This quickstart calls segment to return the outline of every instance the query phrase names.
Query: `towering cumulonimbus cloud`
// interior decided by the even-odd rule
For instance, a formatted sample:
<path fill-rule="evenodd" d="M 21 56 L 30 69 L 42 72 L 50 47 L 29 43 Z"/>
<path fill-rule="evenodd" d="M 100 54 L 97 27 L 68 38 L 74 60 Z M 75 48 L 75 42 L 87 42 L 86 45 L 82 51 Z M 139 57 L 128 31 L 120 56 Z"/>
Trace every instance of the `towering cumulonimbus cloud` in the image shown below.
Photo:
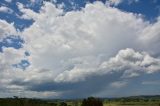
<path fill-rule="evenodd" d="M 6 85 L 0 88 L 5 88 L 5 86 L 12 86 L 15 90 L 11 88 L 7 88 L 13 95 L 18 91 L 27 92 L 27 96 L 33 93 L 36 98 L 40 96 L 45 97 L 76 97 L 76 95 L 83 97 L 93 95 L 99 95 L 106 90 L 112 90 L 112 88 L 118 89 L 123 88 L 126 92 L 130 85 L 139 78 L 140 81 L 144 81 L 147 75 L 148 76 L 152 77 L 159 76 L 160 68 L 159 49 L 158 51 L 159 39 L 159 18 L 153 25 L 143 19 L 141 15 L 122 11 L 114 7 L 108 6 L 100 2 L 95 2 L 92 4 L 88 3 L 81 11 L 71 11 L 64 14 L 63 10 L 59 8 L 56 8 L 54 4 L 45 1 L 39 12 L 38 13 L 24 7 L 21 3 L 17 3 L 17 5 L 22 14 L 21 18 L 34 20 L 34 23 L 23 31 L 18 33 L 24 40 L 23 48 L 19 49 L 9 48 L 4 48 L 4 52 L 0 54 L 0 70 L 2 74 L 0 84 Z M 12 65 L 24 58 L 28 60 L 31 65 L 24 70 L 14 67 L 14 71 L 13 71 Z M 8 29 L 2 29 L 1 33 L 7 33 Z M 12 59 L 11 62 L 7 57 L 9 52 Z M 14 28 L 7 27 L 14 33 L 15 33 Z M 25 51 L 29 52 L 29 56 L 24 55 Z M 1 21 L 7 25 L 9 25 L 9 23 Z M 157 93 L 158 86 L 155 91 Z M 1 92 L 3 96 L 6 94 Z M 130 93 L 126 94 L 130 96 Z"/>

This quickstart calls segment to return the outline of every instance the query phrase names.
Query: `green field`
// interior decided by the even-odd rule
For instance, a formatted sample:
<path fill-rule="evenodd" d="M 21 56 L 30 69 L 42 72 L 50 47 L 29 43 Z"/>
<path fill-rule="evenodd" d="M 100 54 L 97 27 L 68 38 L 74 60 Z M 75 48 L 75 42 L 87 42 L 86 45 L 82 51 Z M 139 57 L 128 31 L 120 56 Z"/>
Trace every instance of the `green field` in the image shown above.
<path fill-rule="evenodd" d="M 118 103 L 114 102 L 116 103 L 104 103 L 103 106 L 160 106 L 160 102 L 154 102 L 148 103 L 150 102 L 144 103 L 139 102 L 125 103 Z"/>
<path fill-rule="evenodd" d="M 105 99 L 103 102 L 103 106 L 160 106 L 160 97 L 158 96 L 139 96 L 135 97 L 127 97 L 123 98 L 109 99 Z"/>
<path fill-rule="evenodd" d="M 0 106 L 85 106 L 83 105 L 82 105 L 84 100 L 85 99 L 75 99 L 73 100 L 69 99 L 71 100 L 59 99 L 58 100 L 52 99 L 46 100 L 38 99 L 22 98 L 0 98 Z M 100 100 L 103 106 L 160 106 L 160 96 L 139 96 L 135 97 L 115 98 L 100 98 L 97 100 Z M 94 105 L 86 105 L 89 106 L 98 106 L 93 104 Z"/>

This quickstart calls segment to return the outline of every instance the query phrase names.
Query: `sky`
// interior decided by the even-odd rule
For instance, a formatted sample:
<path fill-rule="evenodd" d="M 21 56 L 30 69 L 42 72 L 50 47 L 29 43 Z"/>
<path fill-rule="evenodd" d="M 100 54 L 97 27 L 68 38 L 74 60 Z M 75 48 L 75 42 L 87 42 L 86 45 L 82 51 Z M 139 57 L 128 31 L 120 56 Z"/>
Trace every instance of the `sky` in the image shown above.
<path fill-rule="evenodd" d="M 142 95 L 160 95 L 160 13 L 160 0 L 1 0 L 0 3 L 0 98 L 17 96 L 31 98 L 68 98 L 83 98 L 91 96 L 100 97 L 118 97 Z"/>

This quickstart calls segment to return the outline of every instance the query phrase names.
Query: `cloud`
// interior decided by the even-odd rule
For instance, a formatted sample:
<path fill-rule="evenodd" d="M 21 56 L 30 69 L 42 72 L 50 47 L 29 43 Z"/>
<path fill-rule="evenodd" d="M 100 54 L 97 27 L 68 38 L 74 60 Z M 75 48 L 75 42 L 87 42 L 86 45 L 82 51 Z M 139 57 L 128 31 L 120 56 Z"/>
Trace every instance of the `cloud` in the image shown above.
<path fill-rule="evenodd" d="M 123 2 L 123 0 L 109 0 L 109 4 L 111 5 L 115 5 L 116 6 Z"/>
<path fill-rule="evenodd" d="M 12 14 L 13 12 L 13 10 L 9 8 L 4 6 L 0 6 L 0 12 L 2 12 Z"/>
<path fill-rule="evenodd" d="M 126 86 L 127 82 L 125 81 L 118 81 L 116 82 L 112 82 L 110 85 L 111 87 L 116 88 L 120 88 Z"/>
<path fill-rule="evenodd" d="M 11 24 L 7 22 L 4 20 L 0 20 L 0 39 L 1 39 L 10 35 L 17 35 L 17 32 L 13 25 L 13 23 L 11 23 Z"/>
<path fill-rule="evenodd" d="M 142 84 L 147 85 L 160 85 L 160 81 L 158 80 L 154 80 L 156 81 L 146 81 L 142 82 Z"/>
<path fill-rule="evenodd" d="M 44 2 L 44 4 L 38 13 L 24 7 L 22 3 L 17 3 L 19 10 L 23 13 L 22 18 L 35 20 L 33 24 L 20 33 L 25 42 L 22 48 L 17 50 L 9 48 L 4 48 L 4 52 L 0 54 L 1 59 L 0 64 L 7 67 L 2 68 L 3 74 L 0 78 L 3 82 L 4 88 L 11 92 L 12 96 L 17 90 L 26 91 L 29 96 L 33 91 L 36 96 L 40 95 L 46 97 L 52 97 L 56 96 L 65 97 L 76 97 L 76 95 L 83 97 L 93 95 L 98 93 L 106 88 L 106 86 L 117 87 L 117 89 L 128 87 L 128 83 L 133 83 L 128 80 L 133 80 L 142 76 L 159 74 L 160 68 L 160 60 L 158 57 L 159 53 L 158 49 L 153 49 L 151 44 L 155 44 L 158 43 L 158 36 L 159 20 L 153 24 L 143 20 L 140 14 L 127 13 L 119 10 L 114 7 L 106 6 L 100 2 L 95 2 L 92 4 L 87 4 L 81 11 L 72 11 L 64 13 L 62 9 L 57 8 L 52 4 L 48 2 Z M 1 21 L 2 30 L 0 35 L 11 34 L 16 32 L 13 26 L 5 21 Z M 10 67 L 24 58 L 28 59 L 31 65 L 24 70 Z M 24 51 L 28 51 L 30 55 L 26 57 L 24 55 Z M 11 61 L 8 57 L 9 56 L 14 59 Z M 8 85 L 14 88 L 6 88 Z M 145 45 L 148 45 L 146 49 Z M 3 71 L 7 69 L 7 72 Z"/>
<path fill-rule="evenodd" d="M 160 52 L 157 48 L 160 46 L 159 40 L 160 42 L 160 36 L 159 38 L 160 31 L 158 30 L 160 27 L 160 19 L 158 16 L 157 21 L 158 22 L 149 25 L 143 30 L 140 37 L 139 36 L 140 42 L 141 40 L 144 48 L 145 49 L 149 49 L 147 48 L 151 49 L 149 51 L 152 55 L 159 56 Z"/>
<path fill-rule="evenodd" d="M 134 41 L 139 32 L 143 27 L 143 21 L 132 14 L 128 14 L 120 11 L 116 9 L 110 7 L 106 8 L 104 5 L 98 2 L 93 5 L 88 4 L 84 10 L 75 12 L 69 12 L 64 15 L 66 16 L 61 16 L 61 10 L 57 10 L 54 6 L 49 3 L 45 4 L 50 6 L 44 6 L 42 10 L 38 16 L 32 19 L 36 20 L 31 27 L 27 29 L 23 32 L 24 38 L 26 42 L 26 47 L 31 53 L 32 57 L 30 61 L 33 61 L 33 65 L 41 66 L 43 68 L 59 70 L 61 72 L 59 69 L 55 69 L 61 67 L 62 64 L 69 59 L 81 57 L 93 56 L 97 56 L 104 55 L 107 59 L 112 55 L 117 53 L 121 49 L 129 47 L 133 48 L 132 47 L 136 46 L 135 41 Z M 123 38 L 127 38 L 125 43 Z M 47 64 L 42 63 L 46 60 Z M 128 17 L 125 19 L 119 17 L 121 17 Z M 130 22 L 129 26 L 125 25 Z M 49 14 L 52 12 L 54 14 Z M 49 21 L 46 21 L 46 17 L 47 19 Z"/>
<path fill-rule="evenodd" d="M 141 53 L 137 52 L 136 52 L 132 49 L 128 49 L 124 50 L 120 50 L 118 54 L 114 57 L 109 60 L 109 61 L 102 63 L 101 67 L 105 69 L 116 70 L 124 70 L 122 71 L 126 70 L 124 74 L 128 75 L 130 75 L 125 77 L 131 77 L 136 75 L 137 76 L 140 71 L 143 71 L 147 73 L 151 73 L 156 72 L 160 70 L 159 63 L 160 65 L 160 60 L 152 57 L 148 54 L 144 52 Z M 135 72 L 137 71 L 138 73 Z"/>
<path fill-rule="evenodd" d="M 13 1 L 11 0 L 5 0 L 6 2 L 11 3 Z"/>
<path fill-rule="evenodd" d="M 128 0 L 128 2 L 129 4 L 136 3 L 140 2 L 140 0 Z"/>
<path fill-rule="evenodd" d="M 23 4 L 19 2 L 16 3 L 18 8 L 23 14 L 20 16 L 18 16 L 19 18 L 24 19 L 28 19 L 29 20 L 33 18 L 33 17 L 37 17 L 36 13 L 37 15 L 37 13 L 34 12 L 30 9 L 25 8 Z"/>
<path fill-rule="evenodd" d="M 22 51 L 24 51 L 22 50 L 22 51 L 21 50 L 17 50 L 12 48 L 3 48 L 3 52 L 1 53 L 1 63 L 9 63 L 9 64 L 13 64 L 17 62 L 20 60 L 18 57 L 23 57 L 23 52 Z M 18 51 L 20 52 L 18 53 Z M 13 59 L 11 60 L 11 58 Z M 21 52 L 20 51 L 21 51 Z M 6 61 L 6 62 L 5 61 Z"/>
<path fill-rule="evenodd" d="M 20 72 L 23 70 L 18 69 L 13 67 L 13 64 L 19 63 L 22 59 L 25 59 L 24 53 L 25 51 L 21 49 L 18 50 L 13 48 L 3 48 L 3 52 L 0 52 L 0 67 L 1 65 L 0 70 L 1 74 L 0 76 L 1 80 L 0 83 L 2 86 L 1 85 L 0 89 L 2 89 L 2 92 L 8 90 L 8 89 L 12 90 L 14 89 L 19 90 L 20 88 L 24 88 L 23 87 L 16 85 L 9 85 L 10 82 L 14 79 L 19 77 L 23 77 L 20 74 Z"/>
<path fill-rule="evenodd" d="M 108 5 L 117 6 L 125 2 L 127 2 L 129 5 L 133 3 L 138 3 L 140 1 L 138 0 L 110 0 L 106 1 L 107 6 Z"/>
<path fill-rule="evenodd" d="M 96 64 L 97 67 L 92 66 L 87 68 L 88 67 L 83 68 L 79 67 L 78 66 L 70 70 L 66 71 L 65 71 L 57 76 L 55 80 L 55 81 L 70 82 L 74 82 L 78 81 L 85 80 L 86 77 L 96 75 L 110 74 L 114 74 L 120 72 L 122 72 L 123 73 L 121 77 L 124 78 L 129 78 L 138 76 L 141 74 L 146 73 L 150 74 L 151 73 L 158 72 L 160 69 L 160 59 L 157 59 L 152 57 L 146 53 L 142 53 L 136 52 L 132 49 L 126 49 L 124 50 L 120 50 L 116 56 L 109 59 L 108 61 L 104 61 L 100 63 L 98 63 L 99 65 Z M 92 60 L 85 63 L 92 63 L 88 65 L 90 65 L 93 63 L 91 62 L 96 60 Z M 82 66 L 85 66 L 85 64 L 81 63 Z"/>

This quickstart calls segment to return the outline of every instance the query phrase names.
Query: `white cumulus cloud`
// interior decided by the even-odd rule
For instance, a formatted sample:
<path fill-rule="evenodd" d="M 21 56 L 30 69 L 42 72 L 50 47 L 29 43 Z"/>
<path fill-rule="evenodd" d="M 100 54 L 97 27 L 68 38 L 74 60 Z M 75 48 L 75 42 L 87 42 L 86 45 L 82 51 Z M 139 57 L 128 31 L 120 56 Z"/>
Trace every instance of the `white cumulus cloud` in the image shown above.
<path fill-rule="evenodd" d="M 78 92 L 82 92 L 82 90 L 86 89 L 82 82 L 87 85 L 93 78 L 96 84 L 97 84 L 101 77 L 105 77 L 106 83 L 118 88 L 125 86 L 130 82 L 116 82 L 120 79 L 129 79 L 142 76 L 140 75 L 149 75 L 157 73 L 160 71 L 159 49 L 152 47 L 155 45 L 159 45 L 158 41 L 159 37 L 158 29 L 160 25 L 158 20 L 153 24 L 143 20 L 140 14 L 136 14 L 124 12 L 113 7 L 107 6 L 100 2 L 95 2 L 92 4 L 87 4 L 81 11 L 71 11 L 64 14 L 62 9 L 58 9 L 52 4 L 45 1 L 39 13 L 33 11 L 24 7 L 22 3 L 17 3 L 18 8 L 23 13 L 22 18 L 35 20 L 33 24 L 20 33 L 25 42 L 23 49 L 16 50 L 4 49 L 4 53 L 0 53 L 0 65 L 7 64 L 5 68 L 1 69 L 1 71 L 7 69 L 7 73 L 3 72 L 3 77 L 0 78 L 3 84 L 10 85 L 14 88 L 25 90 L 30 94 L 33 88 L 37 90 L 42 89 L 50 89 L 53 95 L 59 95 L 58 91 L 56 92 L 57 88 L 61 86 L 59 91 L 67 93 L 62 90 L 69 88 L 71 83 L 75 84 L 72 89 L 72 93 L 77 91 L 73 90 L 75 86 L 80 86 L 77 84 L 82 84 L 83 89 L 78 89 Z M 31 65 L 24 71 L 17 69 L 13 72 L 12 68 L 7 68 L 13 64 L 20 60 L 18 59 L 27 58 L 23 56 L 24 51 L 28 51 L 31 55 L 27 57 Z M 2 36 L 12 34 L 16 32 L 15 28 L 10 24 L 5 21 L 0 21 L 0 32 Z M 46 91 L 39 95 L 49 96 L 50 91 L 46 92 Z M 109 80 L 107 77 L 117 75 L 115 79 Z M 67 86 L 62 87 L 61 83 Z M 103 88 L 103 84 L 98 86 Z M 17 91 L 12 91 L 13 95 Z M 34 95 L 38 95 L 36 90 Z M 13 58 L 13 61 L 12 61 L 8 58 Z M 149 45 L 146 49 L 145 45 Z M 10 79 L 7 83 L 6 79 Z M 43 85 L 45 86 L 38 87 L 38 86 Z M 97 85 L 92 84 L 91 84 L 93 86 Z"/>

